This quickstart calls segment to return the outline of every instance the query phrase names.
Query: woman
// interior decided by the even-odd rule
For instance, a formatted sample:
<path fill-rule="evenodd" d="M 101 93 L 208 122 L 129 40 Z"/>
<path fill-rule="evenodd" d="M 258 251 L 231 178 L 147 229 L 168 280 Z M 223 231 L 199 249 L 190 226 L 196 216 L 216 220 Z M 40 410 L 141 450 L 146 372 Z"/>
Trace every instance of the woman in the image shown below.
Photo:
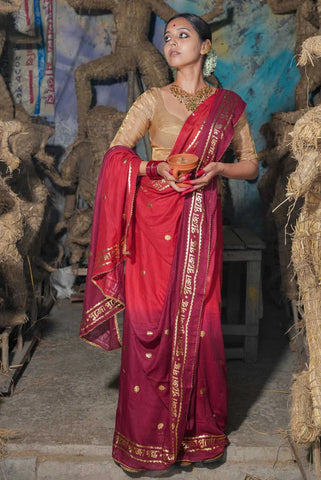
<path fill-rule="evenodd" d="M 176 81 L 170 85 L 145 92 L 132 106 L 106 155 L 97 189 L 88 277 L 81 330 L 81 338 L 107 349 L 118 348 L 120 343 L 115 314 L 125 307 L 120 386 L 113 450 L 113 458 L 127 471 L 164 470 L 176 462 L 183 464 L 214 461 L 223 455 L 228 440 L 224 432 L 227 416 L 227 392 L 225 359 L 220 320 L 220 293 L 223 249 L 220 200 L 217 190 L 217 175 L 238 179 L 254 179 L 258 173 L 257 157 L 245 114 L 245 104 L 236 93 L 206 85 L 202 73 L 203 63 L 211 48 L 211 33 L 208 25 L 196 15 L 182 14 L 171 19 L 166 26 L 164 52 L 169 65 L 177 69 Z M 169 155 L 184 152 L 195 153 L 199 159 L 196 178 L 183 177 L 188 187 L 178 186 L 166 160 Z M 142 161 L 131 149 L 148 130 L 153 148 L 153 162 Z M 220 161 L 231 140 L 239 160 L 236 164 L 225 164 Z M 126 256 L 126 274 L 124 279 L 123 261 Z"/>

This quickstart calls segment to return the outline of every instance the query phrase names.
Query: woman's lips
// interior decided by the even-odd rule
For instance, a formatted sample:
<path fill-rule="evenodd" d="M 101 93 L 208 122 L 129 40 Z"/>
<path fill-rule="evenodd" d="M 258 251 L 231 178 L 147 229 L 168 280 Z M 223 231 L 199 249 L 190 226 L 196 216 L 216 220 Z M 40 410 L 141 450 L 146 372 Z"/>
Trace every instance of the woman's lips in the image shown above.
<path fill-rule="evenodd" d="M 180 54 L 180 52 L 176 51 L 171 51 L 170 54 L 170 56 L 175 56 Z"/>

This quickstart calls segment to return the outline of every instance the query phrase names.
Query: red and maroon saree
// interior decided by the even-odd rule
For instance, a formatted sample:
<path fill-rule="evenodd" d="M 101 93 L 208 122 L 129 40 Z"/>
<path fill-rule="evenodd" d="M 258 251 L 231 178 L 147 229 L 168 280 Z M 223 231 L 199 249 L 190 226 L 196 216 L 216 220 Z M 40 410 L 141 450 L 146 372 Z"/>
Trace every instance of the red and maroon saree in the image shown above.
<path fill-rule="evenodd" d="M 215 178 L 206 188 L 182 196 L 161 180 L 152 180 L 147 177 L 137 178 L 140 159 L 131 149 L 119 146 L 107 151 L 97 188 L 91 247 L 83 315 L 80 334 L 83 339 L 108 350 L 121 346 L 115 315 L 125 307 L 120 385 L 113 450 L 114 460 L 131 469 L 163 470 L 179 460 L 200 461 L 220 456 L 229 442 L 224 432 L 227 416 L 227 393 L 226 368 L 220 318 L 222 255 L 223 251 L 220 202 Z M 220 160 L 233 136 L 234 127 L 246 107 L 244 103 L 234 92 L 219 89 L 186 120 L 171 153 L 191 152 L 199 155 L 199 169 L 210 162 Z M 126 257 L 126 273 L 124 277 L 123 261 Z"/>

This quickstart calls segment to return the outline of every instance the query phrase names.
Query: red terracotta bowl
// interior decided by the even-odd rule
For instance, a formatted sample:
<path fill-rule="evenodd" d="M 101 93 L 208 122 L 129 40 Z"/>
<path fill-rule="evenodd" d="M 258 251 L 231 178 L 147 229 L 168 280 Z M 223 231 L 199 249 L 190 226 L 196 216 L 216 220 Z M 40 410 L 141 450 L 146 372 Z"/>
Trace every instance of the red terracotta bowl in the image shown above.
<path fill-rule="evenodd" d="M 179 178 L 191 172 L 196 168 L 198 163 L 198 159 L 197 155 L 188 153 L 178 153 L 180 154 L 171 155 L 167 160 L 172 170 L 175 179 L 179 180 Z M 176 184 L 181 187 L 186 187 L 191 185 L 181 183 Z"/>

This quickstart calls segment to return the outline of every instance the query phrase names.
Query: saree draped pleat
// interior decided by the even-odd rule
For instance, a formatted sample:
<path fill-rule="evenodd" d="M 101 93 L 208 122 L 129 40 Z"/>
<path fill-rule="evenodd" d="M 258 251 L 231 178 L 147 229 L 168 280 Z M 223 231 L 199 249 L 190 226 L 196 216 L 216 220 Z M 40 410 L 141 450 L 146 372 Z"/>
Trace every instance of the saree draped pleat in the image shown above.
<path fill-rule="evenodd" d="M 229 442 L 224 432 L 227 416 L 227 394 L 226 367 L 220 319 L 222 256 L 223 249 L 220 200 L 215 179 L 204 189 L 182 196 L 169 187 L 165 181 L 142 177 L 136 187 L 137 174 L 140 160 L 133 151 L 125 147 L 114 147 L 107 153 L 97 189 L 90 258 L 81 331 L 82 338 L 107 349 L 118 348 L 120 342 L 114 315 L 125 307 L 120 385 L 113 450 L 114 459 L 125 466 L 135 469 L 163 470 L 178 460 L 199 461 L 219 456 Z M 235 93 L 224 90 L 219 90 L 210 97 L 188 118 L 176 140 L 172 153 L 190 152 L 199 155 L 199 168 L 221 158 L 232 139 L 234 127 L 244 110 L 245 104 Z M 126 256 L 125 280 L 122 264 Z"/>

